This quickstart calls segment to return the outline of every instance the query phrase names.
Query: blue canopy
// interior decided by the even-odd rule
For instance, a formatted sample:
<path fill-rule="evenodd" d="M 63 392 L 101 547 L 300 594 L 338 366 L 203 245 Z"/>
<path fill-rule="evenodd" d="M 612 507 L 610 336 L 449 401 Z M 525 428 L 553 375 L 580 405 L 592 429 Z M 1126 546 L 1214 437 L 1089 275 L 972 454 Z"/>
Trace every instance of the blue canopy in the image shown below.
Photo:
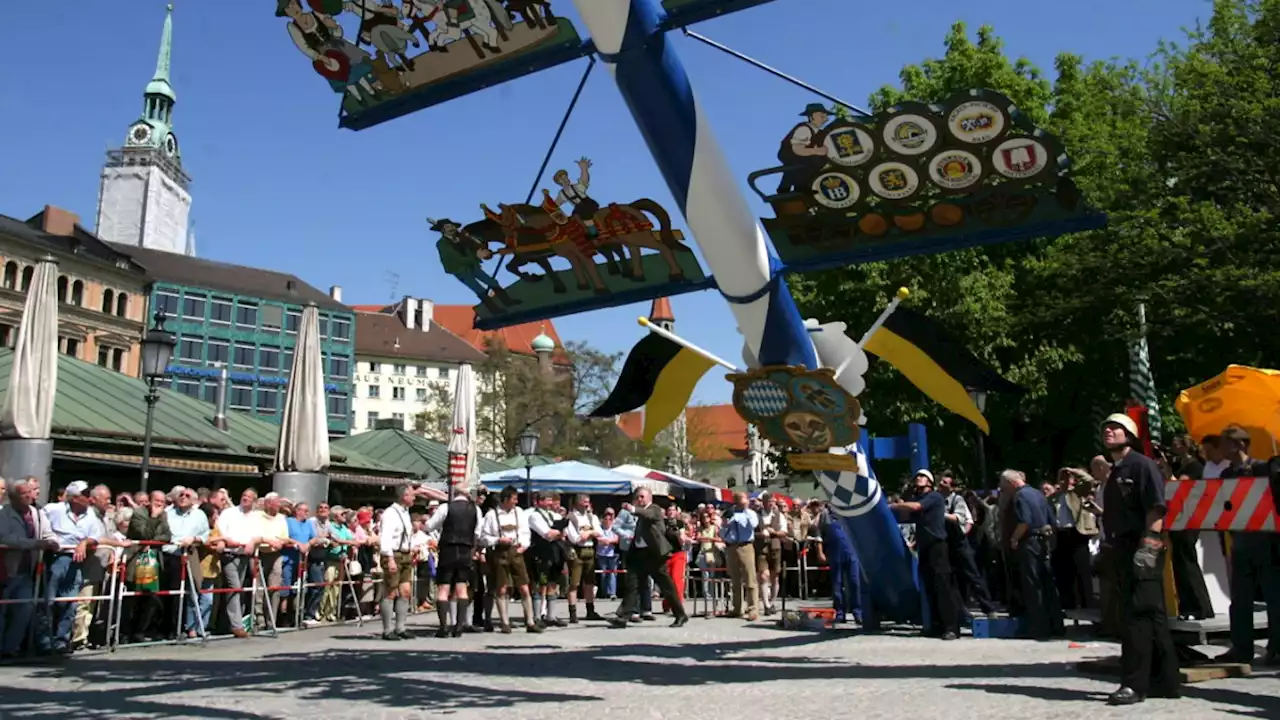
<path fill-rule="evenodd" d="M 555 492 L 563 494 L 583 493 L 590 494 L 625 495 L 632 493 L 632 478 L 609 469 L 575 461 L 567 461 L 553 464 L 534 466 L 531 471 L 532 489 L 536 492 Z M 524 492 L 526 477 L 525 470 L 521 468 L 489 473 L 480 476 L 480 481 L 489 491 L 499 491 L 507 485 L 512 485 Z"/>

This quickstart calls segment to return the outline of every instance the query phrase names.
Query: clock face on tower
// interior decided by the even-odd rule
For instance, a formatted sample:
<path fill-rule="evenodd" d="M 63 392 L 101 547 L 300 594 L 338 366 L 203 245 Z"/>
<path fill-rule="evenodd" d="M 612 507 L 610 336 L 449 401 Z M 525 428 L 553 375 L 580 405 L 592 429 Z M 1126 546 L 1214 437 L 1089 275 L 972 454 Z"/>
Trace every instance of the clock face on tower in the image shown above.
<path fill-rule="evenodd" d="M 164 152 L 170 157 L 176 157 L 178 150 L 178 145 L 176 140 L 176 136 L 171 133 L 165 138 L 164 145 Z"/>
<path fill-rule="evenodd" d="M 152 135 L 152 130 L 150 126 L 144 123 L 137 123 L 128 130 L 127 144 L 131 146 L 139 146 L 147 144 L 150 140 Z"/>

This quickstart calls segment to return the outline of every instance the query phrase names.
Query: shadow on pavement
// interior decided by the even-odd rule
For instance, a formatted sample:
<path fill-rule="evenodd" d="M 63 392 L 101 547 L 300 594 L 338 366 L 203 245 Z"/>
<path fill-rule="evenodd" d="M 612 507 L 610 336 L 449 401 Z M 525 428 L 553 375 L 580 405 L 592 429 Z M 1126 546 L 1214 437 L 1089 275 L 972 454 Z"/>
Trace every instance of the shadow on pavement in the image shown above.
<path fill-rule="evenodd" d="M 1193 698 L 1222 705 L 1234 706 L 1241 709 L 1225 711 L 1235 715 L 1272 720 L 1280 716 L 1280 698 L 1259 693 L 1248 693 L 1233 689 L 1184 684 L 1181 688 L 1183 698 Z M 959 683 L 946 685 L 949 689 L 981 691 L 994 694 L 1019 695 L 1043 700 L 1059 702 L 1091 701 L 1104 702 L 1110 692 L 1094 692 L 1062 688 L 1049 688 L 1023 685 Z M 1152 699 L 1143 705 L 1157 704 L 1157 708 L 1170 707 L 1167 703 L 1178 703 L 1176 700 Z"/>

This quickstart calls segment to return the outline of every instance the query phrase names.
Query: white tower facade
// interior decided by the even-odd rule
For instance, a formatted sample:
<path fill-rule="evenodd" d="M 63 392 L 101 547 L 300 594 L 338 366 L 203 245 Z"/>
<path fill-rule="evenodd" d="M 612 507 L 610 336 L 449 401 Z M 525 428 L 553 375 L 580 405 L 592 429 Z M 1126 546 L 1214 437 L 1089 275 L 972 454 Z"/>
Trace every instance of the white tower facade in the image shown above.
<path fill-rule="evenodd" d="M 172 4 L 165 19 L 155 74 L 144 91 L 144 112 L 128 129 L 123 147 L 109 151 L 102 171 L 96 219 L 96 235 L 107 241 L 181 254 L 194 254 L 194 244 L 188 241 L 188 226 L 191 203 L 190 178 L 182 167 L 180 147 L 172 124 L 176 95 L 169 80 L 172 39 Z"/>

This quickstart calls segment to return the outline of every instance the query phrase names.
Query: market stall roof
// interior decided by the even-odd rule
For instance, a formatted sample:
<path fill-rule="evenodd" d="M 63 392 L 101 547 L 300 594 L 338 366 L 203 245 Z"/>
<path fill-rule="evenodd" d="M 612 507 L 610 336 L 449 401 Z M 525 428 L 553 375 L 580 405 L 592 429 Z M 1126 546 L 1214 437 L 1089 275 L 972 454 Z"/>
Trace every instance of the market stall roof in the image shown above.
<path fill-rule="evenodd" d="M 798 504 L 797 500 L 787 495 L 771 490 L 762 490 L 749 493 L 749 499 L 758 499 L 763 493 L 770 493 L 782 508 L 789 510 L 794 506 Z"/>
<path fill-rule="evenodd" d="M 521 455 L 515 455 L 499 462 L 503 465 L 510 468 L 524 469 L 526 465 L 525 457 Z M 542 455 L 534 455 L 530 464 L 536 466 L 555 464 L 563 461 L 554 457 Z M 602 463 L 592 458 L 579 458 L 578 461 L 586 464 L 601 467 L 605 467 Z"/>
<path fill-rule="evenodd" d="M 410 471 L 415 477 L 434 481 L 446 479 L 448 474 L 448 454 L 446 445 L 401 429 L 388 428 L 364 432 L 335 441 L 332 446 L 336 450 L 342 452 L 350 451 Z M 478 468 L 481 473 L 502 471 L 509 469 L 502 463 L 478 457 Z"/>
<path fill-rule="evenodd" d="M 665 484 L 668 488 L 677 490 L 688 498 L 695 499 L 699 496 L 713 502 L 731 502 L 733 492 L 725 488 L 720 488 L 673 474 L 637 465 L 627 465 L 617 466 L 614 471 L 634 477 L 636 483 L 643 483 L 655 492 L 660 492 L 657 488 L 660 484 Z M 663 494 L 673 494 L 664 489 Z"/>
<path fill-rule="evenodd" d="M 147 385 L 141 380 L 64 355 L 59 357 L 59 381 L 56 394 L 52 435 L 55 457 L 111 464 L 139 465 L 145 429 Z M 213 423 L 215 406 L 171 390 L 161 390 L 161 398 L 155 407 L 151 463 L 156 467 L 219 474 L 260 475 L 269 470 L 273 462 L 280 426 L 234 411 L 229 414 L 227 431 L 218 430 Z M 354 451 L 331 452 L 330 477 L 336 481 L 378 485 L 398 485 L 413 475 L 401 467 L 374 460 Z M 0 347 L 0 403 L 7 392 L 7 382 L 13 360 L 13 351 Z"/>
<path fill-rule="evenodd" d="M 535 492 L 556 492 L 564 494 L 579 493 L 593 494 L 626 495 L 632 491 L 632 477 L 608 469 L 577 461 L 568 461 L 531 468 L 532 485 Z M 524 490 L 526 478 L 524 469 L 507 468 L 499 472 L 481 474 L 480 482 L 491 491 L 498 491 L 510 484 Z"/>

